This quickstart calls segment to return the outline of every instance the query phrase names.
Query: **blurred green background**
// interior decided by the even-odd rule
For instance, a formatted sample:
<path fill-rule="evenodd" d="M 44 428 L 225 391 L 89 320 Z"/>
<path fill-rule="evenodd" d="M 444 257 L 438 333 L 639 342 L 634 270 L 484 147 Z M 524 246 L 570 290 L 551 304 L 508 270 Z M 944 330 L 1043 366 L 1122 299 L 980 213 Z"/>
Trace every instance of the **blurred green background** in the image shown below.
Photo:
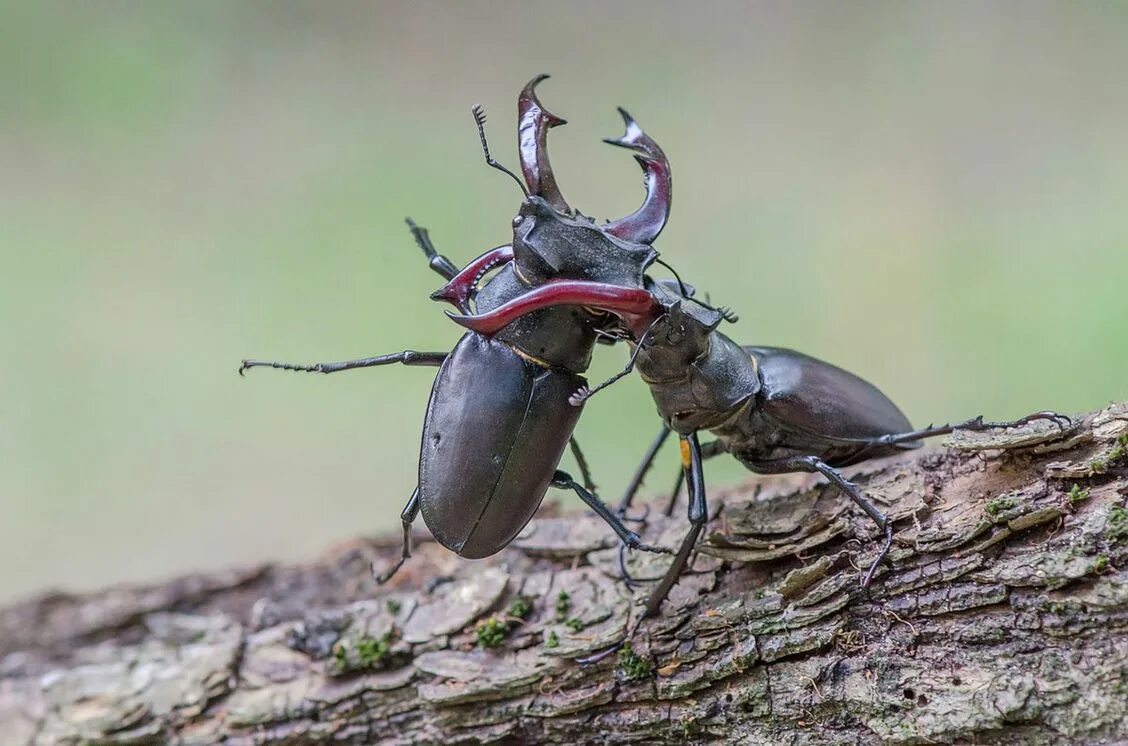
<path fill-rule="evenodd" d="M 411 489 L 431 370 L 396 367 L 320 377 L 257 370 L 242 380 L 234 371 L 246 355 L 310 362 L 451 346 L 460 334 L 426 295 L 439 285 L 403 228 L 405 214 L 428 226 L 441 250 L 460 263 L 506 240 L 519 195 L 507 179 L 483 165 L 468 107 L 486 104 L 494 152 L 514 166 L 515 93 L 534 73 L 550 72 L 541 100 L 572 123 L 553 132 L 551 149 L 562 189 L 574 206 L 602 218 L 627 214 L 641 199 L 637 166 L 626 154 L 597 141 L 622 130 L 613 106 L 624 104 L 665 148 L 675 169 L 675 212 L 657 247 L 691 281 L 742 316 L 730 334 L 744 342 L 792 346 L 852 369 L 881 386 L 917 424 L 984 414 L 1002 419 L 1045 407 L 1074 412 L 1128 397 L 1128 7 L 1122 4 L 606 3 L 32 3 L 4 6 L 0 50 L 0 600 L 51 587 L 77 588 L 264 559 L 300 560 L 335 541 L 392 528 Z M 629 378 L 589 404 L 578 431 L 606 498 L 615 498 L 657 426 L 649 396 L 639 380 Z M 591 377 L 599 381 L 624 363 L 624 351 L 600 348 Z M 740 468 L 719 462 L 708 471 L 712 486 L 743 478 Z M 672 451 L 650 486 L 666 490 L 675 469 Z"/>

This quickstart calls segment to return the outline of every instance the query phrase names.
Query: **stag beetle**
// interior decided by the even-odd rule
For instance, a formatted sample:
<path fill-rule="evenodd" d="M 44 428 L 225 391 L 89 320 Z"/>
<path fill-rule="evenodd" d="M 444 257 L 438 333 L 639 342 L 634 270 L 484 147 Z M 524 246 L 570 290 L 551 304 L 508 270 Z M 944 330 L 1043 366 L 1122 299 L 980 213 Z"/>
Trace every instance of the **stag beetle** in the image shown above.
<path fill-rule="evenodd" d="M 658 258 L 652 244 L 664 226 L 670 209 L 670 175 L 665 156 L 624 110 L 625 135 L 606 142 L 633 150 L 645 174 L 647 192 L 642 206 L 630 216 L 602 225 L 570 208 L 559 191 L 547 154 L 547 131 L 566 122 L 542 108 L 534 89 L 546 76 L 537 76 L 518 96 L 518 143 L 523 181 L 490 156 L 482 107 L 473 108 L 485 161 L 515 179 L 525 196 L 514 219 L 511 244 L 488 251 L 460 270 L 433 247 L 427 231 L 407 220 L 432 269 L 449 281 L 431 299 L 452 303 L 461 314 L 487 313 L 506 304 L 521 304 L 539 289 L 553 299 L 552 307 L 534 309 L 487 333 L 466 332 L 451 352 L 402 352 L 350 361 L 307 365 L 245 359 L 238 372 L 260 366 L 299 371 L 327 373 L 396 363 L 439 367 L 423 425 L 418 483 L 402 513 L 403 542 L 400 560 L 376 579 L 385 583 L 410 555 L 410 526 L 420 512 L 434 537 L 447 548 L 466 558 L 482 558 L 498 552 L 516 537 L 537 510 L 549 486 L 571 489 L 608 523 L 627 547 L 655 552 L 670 552 L 644 543 L 595 494 L 581 454 L 571 435 L 582 410 L 570 397 L 587 384 L 582 375 L 590 363 L 596 341 L 616 341 L 604 328 L 619 323 L 616 316 L 568 302 L 574 283 L 607 283 L 616 288 L 631 288 L 644 299 L 643 270 Z M 557 466 L 569 442 L 584 473 L 584 487 Z M 479 281 L 497 271 L 484 285 Z"/>
<path fill-rule="evenodd" d="M 1012 422 L 992 423 L 978 417 L 964 422 L 915 430 L 894 403 L 875 387 L 848 371 L 798 352 L 780 348 L 740 346 L 716 329 L 727 316 L 720 310 L 694 301 L 692 290 L 680 281 L 656 281 L 646 276 L 644 291 L 594 282 L 574 283 L 568 300 L 617 314 L 633 339 L 634 349 L 623 375 L 635 368 L 649 388 L 664 424 L 624 496 L 619 513 L 625 511 L 658 450 L 671 431 L 679 433 L 683 474 L 689 491 L 689 529 L 669 569 L 649 597 L 640 619 L 655 613 L 686 566 L 708 517 L 702 461 L 721 452 L 729 452 L 751 471 L 763 474 L 802 472 L 819 473 L 856 503 L 875 523 L 885 537 L 876 558 L 862 579 L 862 588 L 868 587 L 879 565 L 891 549 L 892 524 L 862 492 L 842 475 L 838 468 L 920 446 L 923 439 L 962 430 L 1015 427 L 1040 419 L 1051 420 L 1064 430 L 1071 420 L 1052 412 L 1038 412 Z M 534 301 L 518 299 L 481 316 L 458 316 L 458 322 L 471 329 L 492 329 L 523 313 L 551 306 L 554 300 L 544 293 Z M 581 404 L 599 388 L 577 390 L 572 401 Z M 698 432 L 711 431 L 717 439 L 702 446 Z"/>

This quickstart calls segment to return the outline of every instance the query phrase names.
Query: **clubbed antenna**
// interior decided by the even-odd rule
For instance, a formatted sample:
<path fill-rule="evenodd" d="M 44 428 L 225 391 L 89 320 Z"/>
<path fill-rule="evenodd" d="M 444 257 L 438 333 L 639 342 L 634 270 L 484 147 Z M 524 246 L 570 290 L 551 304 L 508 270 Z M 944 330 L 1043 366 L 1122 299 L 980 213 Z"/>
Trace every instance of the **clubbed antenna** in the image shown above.
<path fill-rule="evenodd" d="M 525 186 L 517 175 L 494 159 L 490 153 L 484 127 L 486 122 L 486 116 L 485 111 L 481 104 L 475 104 L 472 108 L 472 113 L 476 123 L 485 159 L 488 166 L 499 170 L 513 178 L 518 185 L 525 197 L 530 196 Z"/>

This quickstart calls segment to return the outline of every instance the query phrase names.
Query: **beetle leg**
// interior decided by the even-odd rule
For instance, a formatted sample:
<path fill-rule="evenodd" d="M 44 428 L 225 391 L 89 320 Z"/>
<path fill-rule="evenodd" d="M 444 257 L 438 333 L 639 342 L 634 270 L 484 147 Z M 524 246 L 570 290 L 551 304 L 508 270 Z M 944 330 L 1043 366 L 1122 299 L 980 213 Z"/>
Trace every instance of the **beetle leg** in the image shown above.
<path fill-rule="evenodd" d="M 674 511 L 679 494 L 685 478 L 685 470 L 679 469 L 675 483 L 670 495 L 667 505 L 664 511 L 664 515 L 668 517 L 672 516 Z"/>
<path fill-rule="evenodd" d="M 372 568 L 373 576 L 377 584 L 381 585 L 389 581 L 411 555 L 411 526 L 419 513 L 421 505 L 418 486 L 413 491 L 407 504 L 401 514 L 402 530 L 403 530 L 401 556 L 390 568 L 381 573 L 376 573 L 375 567 Z"/>
<path fill-rule="evenodd" d="M 407 350 L 402 352 L 362 359 L 330 363 L 320 363 L 307 366 L 281 362 L 257 360 L 243 360 L 238 372 L 242 376 L 246 370 L 256 367 L 265 367 L 304 372 L 314 372 L 327 374 L 347 370 L 398 363 L 406 365 L 431 366 L 436 367 L 441 365 L 449 353 L 445 352 L 419 352 Z"/>
<path fill-rule="evenodd" d="M 679 469 L 675 483 L 670 495 L 664 514 L 668 517 L 672 515 L 676 506 L 677 498 L 685 478 L 685 473 L 684 469 Z M 701 446 L 703 460 L 707 460 L 715 456 L 724 451 L 719 441 L 715 440 Z"/>
<path fill-rule="evenodd" d="M 459 272 L 455 264 L 445 256 L 438 254 L 429 236 L 428 230 L 417 224 L 409 216 L 405 220 L 419 248 L 423 251 L 429 262 L 429 267 L 449 281 Z"/>
<path fill-rule="evenodd" d="M 596 393 L 614 383 L 627 375 L 634 369 L 637 358 L 644 347 L 648 335 L 662 317 L 658 315 L 650 324 L 638 340 L 626 366 L 619 372 L 593 388 L 583 386 L 576 390 L 568 399 L 569 403 L 573 406 L 579 407 Z"/>
<path fill-rule="evenodd" d="M 659 451 L 672 431 L 663 424 L 662 429 L 652 442 L 630 481 L 616 511 L 620 516 L 624 516 L 629 508 L 645 477 L 653 463 Z"/>
<path fill-rule="evenodd" d="M 682 462 L 690 494 L 688 516 L 691 526 L 664 577 L 648 599 L 640 619 L 655 614 L 670 591 L 687 567 L 689 560 L 707 520 L 708 513 L 703 473 L 703 460 L 702 449 L 696 433 L 681 436 Z"/>
<path fill-rule="evenodd" d="M 774 474 L 798 472 L 820 473 L 858 505 L 873 521 L 883 533 L 884 539 L 878 555 L 864 576 L 861 585 L 864 590 L 870 585 L 878 567 L 888 554 L 892 544 L 892 525 L 885 515 L 852 483 L 845 478 L 840 472 L 815 456 L 796 456 L 763 461 L 742 461 L 750 470 L 764 474 Z"/>
<path fill-rule="evenodd" d="M 667 549 L 650 545 L 643 542 L 638 534 L 626 527 L 620 518 L 613 512 L 594 494 L 576 482 L 570 475 L 558 469 L 554 474 L 552 481 L 552 486 L 573 490 L 582 500 L 587 505 L 603 519 L 629 548 L 656 553 L 673 553 Z"/>
<path fill-rule="evenodd" d="M 570 449 L 579 467 L 585 488 L 594 493 L 597 489 L 592 476 L 589 465 L 576 439 L 573 435 L 569 440 Z"/>
<path fill-rule="evenodd" d="M 1064 434 L 1067 428 L 1072 427 L 1073 421 L 1068 417 L 1052 411 L 1039 411 L 1013 421 L 1001 422 L 985 422 L 982 415 L 960 423 L 931 426 L 910 432 L 885 435 L 870 441 L 873 445 L 893 445 L 921 440 L 926 438 L 949 434 L 956 431 L 979 431 L 991 429 L 1010 429 L 1041 420 L 1049 420 Z"/>

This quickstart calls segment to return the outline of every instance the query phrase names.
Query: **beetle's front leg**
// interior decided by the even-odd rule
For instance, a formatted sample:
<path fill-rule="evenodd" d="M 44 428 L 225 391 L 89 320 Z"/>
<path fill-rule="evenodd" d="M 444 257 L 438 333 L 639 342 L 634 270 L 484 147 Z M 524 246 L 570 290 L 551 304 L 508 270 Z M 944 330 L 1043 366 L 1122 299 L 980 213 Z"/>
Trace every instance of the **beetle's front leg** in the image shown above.
<path fill-rule="evenodd" d="M 688 516 L 691 526 L 666 573 L 660 583 L 647 600 L 641 619 L 655 614 L 670 591 L 684 571 L 708 518 L 707 504 L 703 473 L 703 459 L 702 448 L 696 433 L 681 437 L 680 443 L 681 447 L 682 465 L 690 495 L 688 512 Z"/>
<path fill-rule="evenodd" d="M 893 536 L 891 522 L 853 483 L 849 481 L 837 470 L 815 456 L 795 456 L 785 458 L 761 461 L 742 461 L 750 470 L 763 474 L 775 474 L 801 472 L 820 473 L 861 508 L 874 522 L 883 533 L 884 540 L 877 556 L 864 576 L 861 585 L 864 590 L 870 585 L 879 566 L 885 559 L 891 548 Z"/>
<path fill-rule="evenodd" d="M 426 256 L 432 270 L 448 280 L 452 279 L 458 272 L 457 266 L 450 260 L 437 252 L 429 236 L 428 230 L 417 224 L 408 216 L 405 220 L 416 243 Z"/>
<path fill-rule="evenodd" d="M 243 360 L 238 372 L 242 376 L 249 368 L 266 367 L 303 372 L 313 372 L 326 374 L 354 369 L 392 364 L 428 366 L 440 366 L 449 354 L 445 352 L 419 352 L 407 350 L 402 352 L 367 358 L 339 362 L 304 365 L 274 361 L 252 360 Z"/>

